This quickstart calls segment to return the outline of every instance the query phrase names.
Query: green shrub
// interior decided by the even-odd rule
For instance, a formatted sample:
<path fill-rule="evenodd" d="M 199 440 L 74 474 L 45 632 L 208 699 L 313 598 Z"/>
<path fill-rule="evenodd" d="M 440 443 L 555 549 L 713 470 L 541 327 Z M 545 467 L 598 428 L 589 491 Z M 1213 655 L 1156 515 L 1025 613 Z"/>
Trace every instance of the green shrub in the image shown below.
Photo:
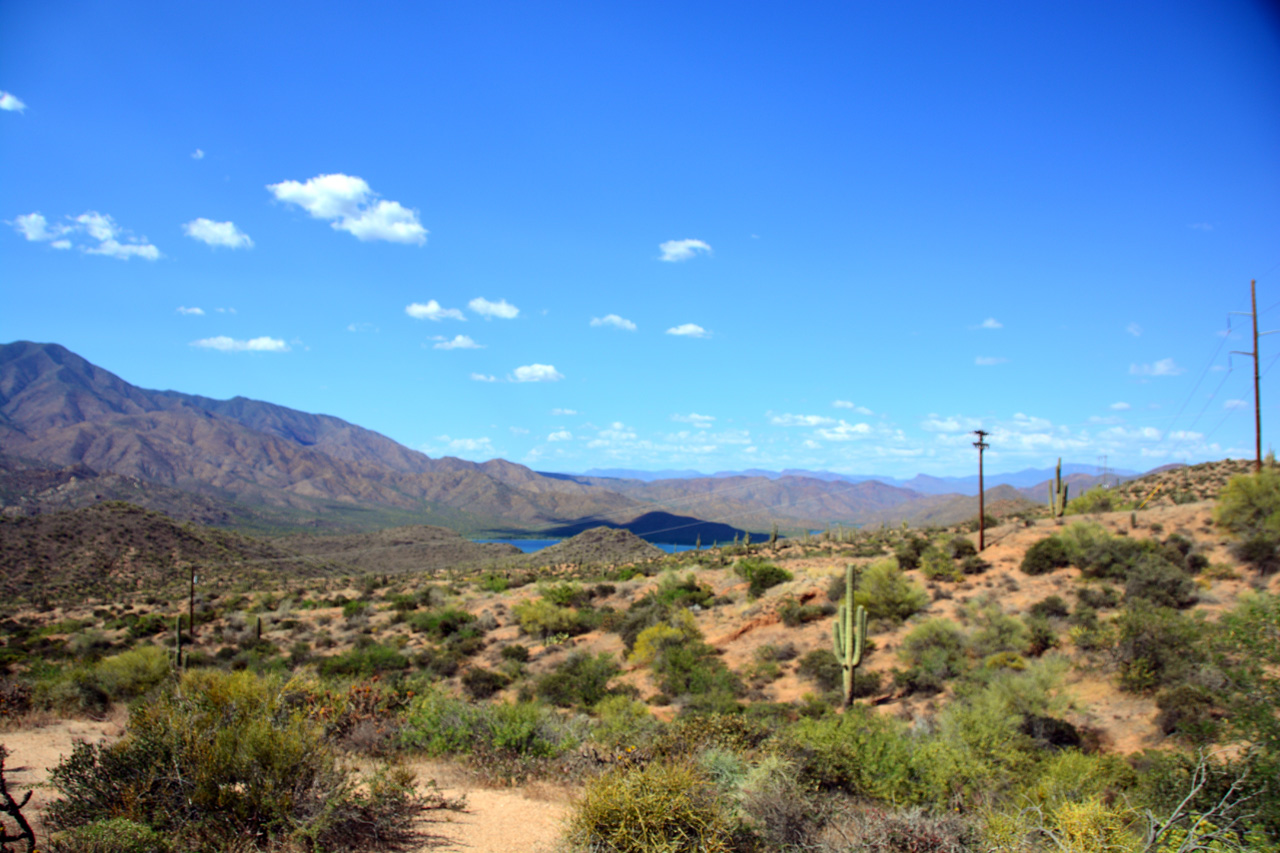
<path fill-rule="evenodd" d="M 901 723 L 882 716 L 860 705 L 854 705 L 839 716 L 800 720 L 779 737 L 778 750 L 793 762 L 798 779 L 804 785 L 826 791 L 841 791 L 859 797 L 898 802 L 909 801 L 912 795 L 911 761 L 910 757 L 911 743 Z"/>
<path fill-rule="evenodd" d="M 544 599 L 559 607 L 579 607 L 587 603 L 589 595 L 580 584 L 573 582 L 563 582 L 539 587 Z"/>
<path fill-rule="evenodd" d="M 1280 471 L 1272 466 L 1267 466 L 1257 473 L 1237 475 L 1231 479 L 1219 495 L 1214 514 L 1216 523 L 1241 539 L 1268 533 L 1273 537 L 1280 536 Z"/>
<path fill-rule="evenodd" d="M 1130 571 L 1125 586 L 1125 601 L 1143 599 L 1160 607 L 1182 608 L 1189 607 L 1198 600 L 1195 584 L 1185 572 L 1159 555 L 1152 553 L 1141 557 Z"/>
<path fill-rule="evenodd" d="M 1172 609 L 1155 606 L 1145 600 L 1137 599 L 1117 618 L 1118 638 L 1114 653 L 1120 668 L 1120 683 L 1126 690 L 1143 691 L 1178 681 L 1205 658 L 1204 626 Z"/>
<path fill-rule="evenodd" d="M 1067 566 L 1071 564 L 1071 553 L 1066 543 L 1057 536 L 1051 536 L 1032 545 L 1025 554 L 1020 567 L 1022 572 L 1029 575 L 1042 575 Z"/>
<path fill-rule="evenodd" d="M 111 745 L 74 744 L 71 755 L 51 772 L 50 784 L 62 796 L 48 806 L 47 821 L 54 830 L 68 832 L 118 817 L 149 828 L 181 849 L 236 849 L 248 837 L 257 837 L 277 848 L 294 843 L 327 850 L 365 850 L 375 843 L 403 843 L 412 837 L 411 822 L 423 804 L 412 786 L 412 774 L 402 770 L 379 772 L 361 783 L 340 766 L 319 722 L 307 716 L 315 694 L 302 682 L 201 669 L 184 675 L 179 689 L 133 708 L 126 737 Z"/>
<path fill-rule="evenodd" d="M 912 534 L 906 537 L 895 550 L 895 556 L 898 566 L 904 571 L 914 570 L 919 567 L 921 556 L 929 546 L 928 540 Z"/>
<path fill-rule="evenodd" d="M 1119 499 L 1117 495 L 1110 489 L 1098 486 L 1067 502 L 1066 514 L 1086 514 L 1119 511 L 1130 509 L 1132 505 Z"/>
<path fill-rule="evenodd" d="M 793 579 L 792 574 L 774 564 L 759 558 L 745 558 L 739 560 L 734 567 L 736 574 L 749 582 L 748 594 L 751 599 L 757 598 L 770 588 Z"/>
<path fill-rule="evenodd" d="M 465 611 L 453 608 L 435 609 L 411 614 L 407 620 L 410 627 L 415 631 L 437 639 L 446 639 L 462 631 L 476 621 L 476 617 Z"/>
<path fill-rule="evenodd" d="M 1273 574 L 1280 566 L 1280 536 L 1270 532 L 1247 534 L 1244 539 L 1232 544 L 1231 553 L 1236 559 L 1249 564 L 1263 574 Z"/>
<path fill-rule="evenodd" d="M 320 673 L 327 676 L 338 675 L 365 677 L 380 673 L 407 669 L 410 665 L 409 660 L 396 649 L 376 643 L 356 647 L 343 654 L 325 658 L 320 662 Z"/>
<path fill-rule="evenodd" d="M 855 603 L 865 607 L 870 618 L 901 622 L 928 606 L 929 596 L 925 589 L 905 576 L 894 559 L 888 558 L 871 564 L 861 575 L 855 595 Z"/>
<path fill-rule="evenodd" d="M 828 603 L 821 605 L 803 604 L 793 596 L 788 595 L 782 598 L 777 605 L 777 613 L 785 626 L 794 627 L 810 622 L 820 620 L 835 613 L 835 607 Z"/>
<path fill-rule="evenodd" d="M 126 853 L 164 853 L 172 849 L 165 838 L 147 826 L 124 818 L 113 818 L 93 822 L 56 834 L 52 841 L 53 853 Z"/>
<path fill-rule="evenodd" d="M 960 560 L 972 556 L 976 556 L 978 553 L 975 543 L 966 536 L 955 536 L 948 542 L 948 550 L 949 554 L 953 559 Z"/>
<path fill-rule="evenodd" d="M 570 817 L 567 834 L 569 842 L 577 848 L 622 853 L 719 853 L 730 850 L 733 824 L 730 805 L 703 770 L 691 762 L 654 762 L 641 767 L 622 769 L 602 776 L 590 783 Z"/>
<path fill-rule="evenodd" d="M 172 670 L 168 651 L 156 646 L 140 646 L 134 649 L 102 659 L 94 666 L 94 675 L 99 686 L 113 699 L 130 699 L 142 695 L 162 683 Z"/>
<path fill-rule="evenodd" d="M 367 613 L 369 609 L 369 604 L 364 601 L 356 600 L 358 601 L 348 601 L 342 607 L 342 611 L 344 618 L 350 618 L 362 615 Z"/>
<path fill-rule="evenodd" d="M 432 756 L 490 754 L 547 758 L 561 754 L 577 745 L 577 738 L 552 711 L 536 703 L 527 702 L 479 704 L 451 696 L 438 688 L 431 688 L 416 696 L 410 701 L 399 736 L 402 744 Z"/>
<path fill-rule="evenodd" d="M 831 650 L 823 648 L 811 651 L 802 657 L 797 668 L 797 673 L 802 677 L 812 681 L 822 692 L 829 692 L 839 689 L 842 685 L 842 668 L 839 661 Z"/>
<path fill-rule="evenodd" d="M 592 732 L 592 739 L 600 744 L 614 748 L 635 748 L 649 743 L 659 731 L 659 723 L 650 713 L 644 703 L 627 696 L 617 694 L 605 696 L 595 707 L 596 725 Z"/>
<path fill-rule="evenodd" d="M 940 548 L 931 546 L 920 555 L 920 570 L 925 577 L 931 580 L 939 580 L 958 581 L 964 576 L 958 571 L 952 558 Z"/>
<path fill-rule="evenodd" d="M 1120 605 L 1122 598 L 1120 591 L 1110 586 L 1105 585 L 1101 586 L 1082 586 L 1077 589 L 1077 594 L 1080 604 L 1095 610 L 1104 609 L 1111 609 Z"/>
<path fill-rule="evenodd" d="M 1033 618 L 1053 618 L 1066 617 L 1069 613 L 1069 608 L 1066 602 L 1058 595 L 1051 595 L 1032 605 L 1029 612 Z"/>
<path fill-rule="evenodd" d="M 1200 686 L 1184 683 L 1159 691 L 1156 696 L 1156 703 L 1159 709 L 1155 724 L 1167 735 L 1178 735 L 1198 744 L 1204 744 L 1212 741 L 1216 733 L 1216 724 L 1213 718 L 1214 698 L 1208 690 Z"/>
<path fill-rule="evenodd" d="M 526 646 L 518 644 L 510 644 L 503 647 L 500 652 L 502 659 L 521 663 L 529 661 L 530 656 L 529 650 Z"/>
<path fill-rule="evenodd" d="M 595 619 L 584 611 L 570 607 L 560 606 L 545 598 L 522 602 L 513 607 L 513 613 L 525 633 L 545 640 L 556 635 L 573 636 L 588 632 L 598 624 L 598 614 Z"/>
<path fill-rule="evenodd" d="M 608 684 L 621 670 L 610 654 L 602 653 L 594 657 L 584 651 L 575 651 L 553 671 L 539 678 L 535 688 L 538 696 L 556 706 L 588 708 L 597 704 L 609 695 Z"/>
<path fill-rule="evenodd" d="M 935 692 L 942 690 L 946 681 L 960 675 L 963 670 L 966 639 L 961 629 L 951 620 L 935 618 L 922 623 L 906 635 L 899 649 L 899 656 L 909 668 L 895 677 L 900 685 L 912 691 Z"/>
<path fill-rule="evenodd" d="M 510 683 L 510 678 L 498 672 L 477 666 L 466 669 L 461 678 L 462 686 L 473 699 L 480 700 L 487 699 L 505 687 Z"/>

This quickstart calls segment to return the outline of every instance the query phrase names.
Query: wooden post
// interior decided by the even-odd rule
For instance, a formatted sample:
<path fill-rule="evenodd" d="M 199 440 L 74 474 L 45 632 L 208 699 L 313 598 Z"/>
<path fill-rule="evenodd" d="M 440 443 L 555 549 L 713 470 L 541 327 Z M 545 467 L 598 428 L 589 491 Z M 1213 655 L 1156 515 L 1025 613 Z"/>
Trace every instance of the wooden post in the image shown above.
<path fill-rule="evenodd" d="M 973 443 L 979 450 L 979 537 L 978 549 L 980 553 L 985 547 L 985 507 L 983 461 L 984 450 L 990 446 L 983 440 L 989 433 L 980 429 L 973 432 L 978 436 L 978 441 Z"/>

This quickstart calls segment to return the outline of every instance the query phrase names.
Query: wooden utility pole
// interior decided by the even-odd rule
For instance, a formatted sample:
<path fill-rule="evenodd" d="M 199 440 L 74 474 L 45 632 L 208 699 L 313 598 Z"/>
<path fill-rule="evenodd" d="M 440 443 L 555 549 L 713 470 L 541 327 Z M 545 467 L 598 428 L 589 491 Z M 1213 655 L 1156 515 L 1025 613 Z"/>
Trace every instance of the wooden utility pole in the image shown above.
<path fill-rule="evenodd" d="M 1258 352 L 1258 340 L 1260 336 L 1258 329 L 1256 302 L 1256 280 L 1251 280 L 1251 311 L 1248 312 L 1252 319 L 1253 348 L 1251 352 L 1231 351 L 1235 354 L 1239 354 L 1252 357 L 1254 368 L 1255 412 L 1255 472 L 1260 472 L 1262 465 L 1262 452 L 1260 402 L 1260 376 Z M 1246 312 L 1230 312 L 1238 315 Z M 1262 335 L 1271 334 L 1275 332 L 1266 332 Z"/>
<path fill-rule="evenodd" d="M 194 618 L 194 593 L 197 576 L 196 575 L 196 568 L 192 564 L 191 571 L 189 593 L 189 632 L 191 637 L 194 638 L 196 631 L 196 624 Z"/>
<path fill-rule="evenodd" d="M 973 432 L 978 436 L 978 441 L 973 443 L 979 451 L 979 537 L 978 551 L 982 551 L 985 547 L 985 501 L 984 490 L 983 457 L 984 450 L 989 446 L 984 439 L 990 433 L 980 429 Z"/>

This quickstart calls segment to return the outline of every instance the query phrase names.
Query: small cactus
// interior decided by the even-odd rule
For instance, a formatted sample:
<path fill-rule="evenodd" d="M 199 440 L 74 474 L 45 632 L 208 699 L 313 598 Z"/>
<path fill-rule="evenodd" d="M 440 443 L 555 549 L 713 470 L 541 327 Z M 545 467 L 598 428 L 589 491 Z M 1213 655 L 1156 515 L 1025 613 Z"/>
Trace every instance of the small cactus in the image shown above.
<path fill-rule="evenodd" d="M 1056 469 L 1055 478 L 1049 486 L 1049 504 L 1052 518 L 1060 518 L 1065 514 L 1065 510 L 1068 499 L 1068 484 L 1063 481 L 1061 475 L 1061 458 L 1059 458 Z"/>
<path fill-rule="evenodd" d="M 865 607 L 854 604 L 855 572 L 853 565 L 848 564 L 845 578 L 846 594 L 839 607 L 833 629 L 835 654 L 841 665 L 843 688 L 843 707 L 848 708 L 853 702 L 855 671 L 862 661 L 867 631 L 867 613 Z"/>

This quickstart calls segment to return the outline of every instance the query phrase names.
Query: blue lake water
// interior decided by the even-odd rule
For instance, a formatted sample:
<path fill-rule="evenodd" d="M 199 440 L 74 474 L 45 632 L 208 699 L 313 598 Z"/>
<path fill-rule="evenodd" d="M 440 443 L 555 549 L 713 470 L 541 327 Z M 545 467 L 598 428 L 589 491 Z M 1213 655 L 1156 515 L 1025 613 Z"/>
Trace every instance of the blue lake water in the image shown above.
<path fill-rule="evenodd" d="M 479 539 L 474 541 L 484 544 L 510 544 L 515 546 L 525 553 L 532 553 L 558 543 L 562 539 Z M 694 546 L 688 545 L 680 545 L 665 543 L 649 543 L 668 553 L 677 553 L 692 550 Z"/>

